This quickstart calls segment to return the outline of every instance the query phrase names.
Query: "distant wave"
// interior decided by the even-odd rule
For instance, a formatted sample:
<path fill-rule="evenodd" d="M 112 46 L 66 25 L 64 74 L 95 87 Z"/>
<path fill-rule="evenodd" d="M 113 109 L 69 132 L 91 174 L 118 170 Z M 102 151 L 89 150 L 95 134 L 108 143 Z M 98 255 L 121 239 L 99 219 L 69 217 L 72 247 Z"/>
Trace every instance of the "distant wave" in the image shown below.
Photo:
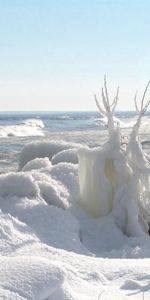
<path fill-rule="evenodd" d="M 57 119 L 64 120 L 72 120 L 77 119 L 68 115 L 64 115 L 66 116 L 62 116 Z"/>
<path fill-rule="evenodd" d="M 45 127 L 43 121 L 38 119 L 39 120 L 35 119 L 28 119 L 22 122 L 21 123 L 21 124 L 32 127 L 43 128 Z"/>
<path fill-rule="evenodd" d="M 136 122 L 137 118 L 138 117 L 133 117 L 132 119 L 127 117 L 119 119 L 121 118 L 114 117 L 114 124 L 116 125 L 118 124 L 121 129 L 132 129 Z M 149 134 L 150 130 L 150 120 L 149 116 L 144 116 L 141 123 L 140 133 L 147 134 Z M 97 127 L 99 127 L 100 131 L 102 129 L 107 129 L 108 125 L 108 123 L 107 118 L 103 117 L 105 118 L 99 118 L 101 119 L 95 118 L 94 122 Z"/>
<path fill-rule="evenodd" d="M 32 136 L 44 136 L 43 128 L 45 127 L 43 122 L 41 121 L 43 120 L 32 119 L 28 119 L 24 121 L 17 125 L 8 125 L 0 126 L 0 137 L 6 138 L 9 137 L 15 137 Z"/>
<path fill-rule="evenodd" d="M 114 117 L 114 123 L 117 125 L 118 124 L 120 128 L 132 128 L 135 123 L 135 121 L 131 121 L 129 122 L 123 121 L 118 118 Z M 95 124 L 98 126 L 100 126 L 100 128 L 106 128 L 108 127 L 108 123 L 107 118 L 103 118 L 99 119 L 95 119 Z"/>

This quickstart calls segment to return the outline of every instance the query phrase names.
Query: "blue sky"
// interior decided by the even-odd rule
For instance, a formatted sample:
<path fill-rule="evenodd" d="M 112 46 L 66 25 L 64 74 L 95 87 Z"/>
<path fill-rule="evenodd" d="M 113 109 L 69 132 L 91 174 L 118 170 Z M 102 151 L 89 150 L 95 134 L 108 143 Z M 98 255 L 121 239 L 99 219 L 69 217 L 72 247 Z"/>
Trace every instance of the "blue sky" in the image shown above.
<path fill-rule="evenodd" d="M 150 31 L 150 1 L 148 0 L 71 0 L 12 0 L 1 1 L 0 6 L 0 110 L 94 110 L 96 109 L 93 99 L 93 93 L 100 94 L 100 89 L 103 82 L 103 77 L 106 73 L 109 88 L 110 90 L 109 95 L 113 97 L 117 86 L 120 85 L 120 101 L 117 109 L 134 109 L 133 98 L 135 91 L 139 89 L 139 98 L 146 84 L 150 77 L 150 41 L 149 37 Z"/>

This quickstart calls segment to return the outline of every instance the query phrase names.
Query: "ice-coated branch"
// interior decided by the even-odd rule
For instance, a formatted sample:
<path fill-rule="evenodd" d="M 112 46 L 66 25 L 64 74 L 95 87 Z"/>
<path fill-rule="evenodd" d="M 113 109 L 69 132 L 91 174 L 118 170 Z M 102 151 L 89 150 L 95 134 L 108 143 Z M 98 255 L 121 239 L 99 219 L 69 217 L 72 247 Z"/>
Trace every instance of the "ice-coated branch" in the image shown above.
<path fill-rule="evenodd" d="M 104 86 L 101 91 L 102 101 L 104 108 L 102 108 L 98 100 L 97 99 L 96 95 L 93 97 L 95 97 L 95 101 L 98 108 L 101 114 L 107 118 L 108 122 L 108 126 L 109 134 L 111 135 L 115 128 L 113 117 L 115 109 L 117 105 L 119 98 L 119 86 L 117 89 L 116 95 L 111 104 L 110 102 L 108 92 L 107 85 L 106 76 L 104 76 Z"/>
<path fill-rule="evenodd" d="M 108 106 L 109 108 L 110 106 L 108 93 L 107 86 L 106 76 L 104 76 L 104 84 L 105 94 Z"/>
<path fill-rule="evenodd" d="M 135 93 L 134 102 L 137 113 L 139 113 L 139 110 L 137 104 L 137 92 Z"/>
<path fill-rule="evenodd" d="M 146 111 L 144 105 L 144 100 L 147 92 L 150 84 L 150 80 L 149 80 L 147 85 L 144 91 L 141 103 L 141 111 L 144 110 L 144 113 Z M 145 106 L 146 106 L 148 102 L 147 102 Z M 148 107 L 148 106 L 147 105 L 147 107 Z M 147 108 L 146 107 L 146 109 L 147 109 Z"/>
<path fill-rule="evenodd" d="M 141 120 L 143 116 L 147 110 L 149 105 L 150 105 L 150 100 L 147 100 L 146 103 L 144 103 L 145 101 L 146 94 L 150 85 L 150 79 L 148 83 L 149 84 L 147 84 L 145 89 L 141 100 L 141 104 L 139 108 L 137 102 L 137 91 L 134 98 L 135 107 L 138 114 L 138 117 L 136 122 L 134 126 L 133 127 L 132 133 L 131 134 L 131 138 L 134 134 L 136 136 L 138 133 L 140 127 L 141 121 Z"/>
<path fill-rule="evenodd" d="M 150 80 L 147 84 L 142 97 L 140 105 L 137 104 L 137 93 L 135 94 L 134 101 L 136 110 L 138 114 L 137 120 L 133 127 L 131 132 L 130 137 L 126 151 L 126 154 L 129 159 L 133 169 L 135 173 L 135 169 L 142 170 L 147 164 L 147 159 L 143 151 L 142 146 L 138 137 L 138 133 L 140 128 L 142 118 L 144 114 L 147 110 L 149 105 L 150 105 L 150 100 L 149 100 L 145 102 L 146 93 L 147 93 L 150 84 Z"/>
<path fill-rule="evenodd" d="M 112 111 L 114 114 L 115 109 L 119 99 L 119 86 L 117 89 L 116 95 L 111 105 Z"/>
<path fill-rule="evenodd" d="M 100 114 L 103 114 L 101 115 L 106 116 L 106 112 L 102 109 L 99 103 L 96 95 L 94 95 L 95 101 L 97 107 L 100 112 Z"/>

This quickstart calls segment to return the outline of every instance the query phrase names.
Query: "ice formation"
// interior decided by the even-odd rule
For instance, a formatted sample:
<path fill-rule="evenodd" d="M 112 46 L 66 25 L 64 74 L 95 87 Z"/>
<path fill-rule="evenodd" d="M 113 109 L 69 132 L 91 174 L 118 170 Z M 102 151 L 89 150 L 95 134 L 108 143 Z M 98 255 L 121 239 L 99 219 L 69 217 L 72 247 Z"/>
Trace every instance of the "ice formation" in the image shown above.
<path fill-rule="evenodd" d="M 78 145 L 73 143 L 69 143 L 61 141 L 60 142 L 54 141 L 50 141 L 52 142 L 35 142 L 27 144 L 23 149 L 20 156 L 19 163 L 19 170 L 20 170 L 30 161 L 36 158 L 42 158 L 47 157 L 51 160 L 54 155 L 59 152 L 70 148 L 77 148 L 80 146 Z"/>
<path fill-rule="evenodd" d="M 78 152 L 79 160 L 79 172 L 80 194 L 81 195 L 80 204 L 91 214 L 95 217 L 100 217 L 112 214 L 115 218 L 117 224 L 126 235 L 131 236 L 138 236 L 148 232 L 150 217 L 150 193 L 149 189 L 150 177 L 150 171 L 147 158 L 144 154 L 141 144 L 138 137 L 138 133 L 140 126 L 142 117 L 146 111 L 150 102 L 150 101 L 145 102 L 145 97 L 150 83 L 148 83 L 143 95 L 140 108 L 138 108 L 137 102 L 135 96 L 135 104 L 138 115 L 137 121 L 133 128 L 129 138 L 127 146 L 123 148 L 122 138 L 119 125 L 114 122 L 114 113 L 118 100 L 119 89 L 117 89 L 117 93 L 112 103 L 110 103 L 107 88 L 106 79 L 104 79 L 104 90 L 102 87 L 102 97 L 104 109 L 101 107 L 95 95 L 96 103 L 101 114 L 108 119 L 108 127 L 109 137 L 107 143 L 102 147 L 91 149 L 87 147 L 80 148 Z"/>
<path fill-rule="evenodd" d="M 49 157 L 45 157 L 43 158 L 36 158 L 28 162 L 22 169 L 22 171 L 29 171 L 43 168 L 50 167 L 51 167 L 51 163 L 49 159 L 47 158 Z"/>
<path fill-rule="evenodd" d="M 55 153 L 57 154 L 53 156 L 51 161 L 53 165 L 61 162 L 68 162 L 76 164 L 78 164 L 78 162 L 77 149 L 76 149 L 72 148 L 74 149 L 69 149 L 61 151 L 57 153 Z"/>

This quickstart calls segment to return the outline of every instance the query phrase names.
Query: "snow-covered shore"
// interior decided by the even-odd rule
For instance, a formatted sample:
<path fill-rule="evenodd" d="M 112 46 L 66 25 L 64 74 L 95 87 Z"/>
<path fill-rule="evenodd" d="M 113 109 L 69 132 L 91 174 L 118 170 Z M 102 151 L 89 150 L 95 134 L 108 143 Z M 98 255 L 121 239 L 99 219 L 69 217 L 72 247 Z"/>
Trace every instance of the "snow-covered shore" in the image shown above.
<path fill-rule="evenodd" d="M 150 295 L 150 241 L 149 236 L 133 237 L 126 237 L 110 215 L 96 219 L 89 215 L 81 206 L 79 202 L 80 195 L 79 191 L 78 164 L 63 161 L 67 158 L 65 149 L 72 149 L 73 143 L 50 143 L 52 150 L 51 160 L 55 162 L 53 158 L 61 150 L 62 154 L 53 166 L 49 159 L 41 158 L 26 162 L 21 171 L 0 175 L 0 233 L 1 237 L 0 244 L 0 266 L 0 299 L 60 300 L 112 299 L 144 299 L 149 299 Z M 72 151 L 73 159 L 80 144 Z"/>

